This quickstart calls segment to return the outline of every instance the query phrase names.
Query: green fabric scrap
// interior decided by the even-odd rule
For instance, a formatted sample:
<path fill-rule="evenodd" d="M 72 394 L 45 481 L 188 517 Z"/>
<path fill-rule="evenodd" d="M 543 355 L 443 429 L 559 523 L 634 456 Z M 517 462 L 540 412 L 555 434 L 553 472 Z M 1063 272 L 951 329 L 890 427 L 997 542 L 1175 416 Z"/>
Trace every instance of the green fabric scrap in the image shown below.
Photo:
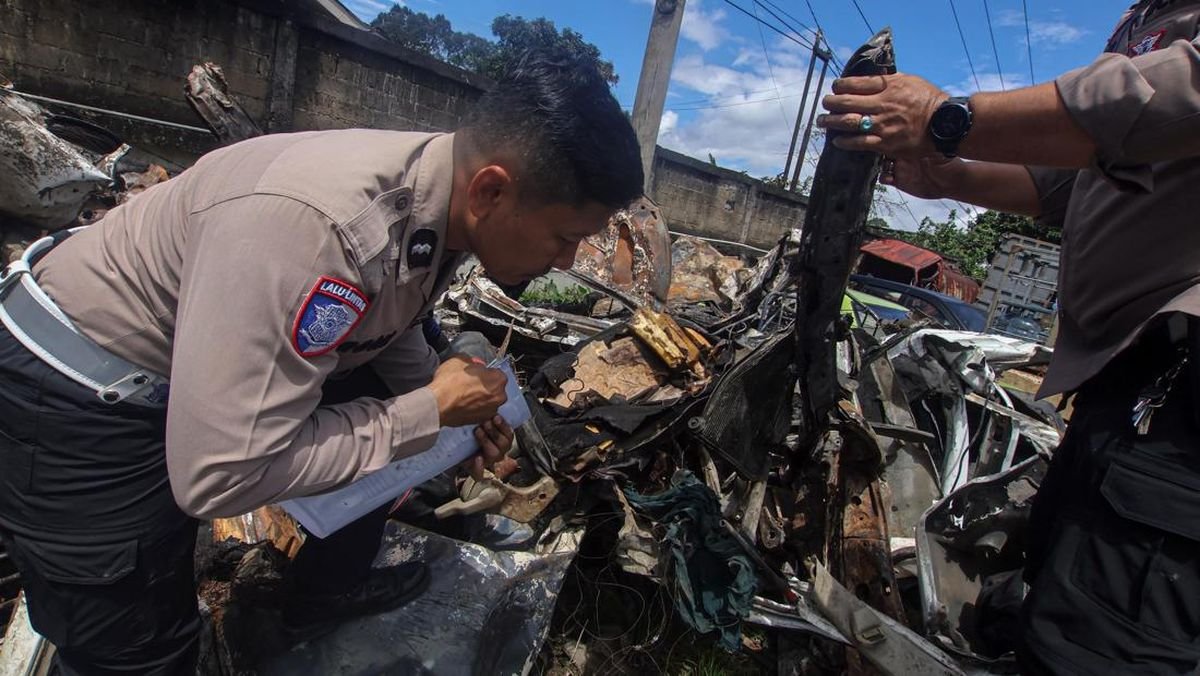
<path fill-rule="evenodd" d="M 721 526 L 722 514 L 717 496 L 690 472 L 681 469 L 672 477 L 671 488 L 656 495 L 642 495 L 627 488 L 625 492 L 632 507 L 665 526 L 664 546 L 670 556 L 669 577 L 677 611 L 686 623 L 700 633 L 719 632 L 719 645 L 731 652 L 738 651 L 741 641 L 741 621 L 749 614 L 757 587 L 757 578 L 752 563 L 736 540 Z"/>

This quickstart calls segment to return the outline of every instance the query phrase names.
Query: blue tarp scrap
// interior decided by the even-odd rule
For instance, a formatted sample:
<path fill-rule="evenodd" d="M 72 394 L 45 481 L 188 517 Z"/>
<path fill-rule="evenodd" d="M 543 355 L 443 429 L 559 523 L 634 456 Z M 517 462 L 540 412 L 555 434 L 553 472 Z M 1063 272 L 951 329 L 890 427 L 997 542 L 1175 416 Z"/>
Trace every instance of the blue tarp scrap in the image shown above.
<path fill-rule="evenodd" d="M 736 540 L 721 527 L 722 514 L 717 496 L 690 472 L 681 469 L 672 477 L 670 489 L 654 495 L 643 495 L 628 489 L 624 492 L 633 508 L 665 526 L 664 546 L 671 556 L 666 575 L 670 580 L 677 611 L 686 623 L 700 633 L 719 632 L 719 645 L 731 652 L 738 651 L 741 641 L 741 621 L 749 614 L 757 587 L 757 578 L 752 563 Z"/>

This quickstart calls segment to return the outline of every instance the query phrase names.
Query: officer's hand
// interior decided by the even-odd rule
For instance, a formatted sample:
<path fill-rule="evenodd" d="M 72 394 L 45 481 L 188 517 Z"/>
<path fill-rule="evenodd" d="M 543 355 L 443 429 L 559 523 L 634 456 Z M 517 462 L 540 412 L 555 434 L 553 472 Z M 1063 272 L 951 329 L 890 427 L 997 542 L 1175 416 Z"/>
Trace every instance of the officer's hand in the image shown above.
<path fill-rule="evenodd" d="M 893 157 L 907 157 L 933 154 L 934 150 L 928 131 L 929 120 L 939 105 L 949 97 L 936 86 L 919 77 L 905 74 L 841 78 L 832 83 L 833 94 L 824 98 L 824 107 L 831 112 L 818 118 L 818 125 L 826 129 L 850 132 L 833 139 L 834 145 L 845 150 L 880 152 Z M 872 123 L 870 130 L 864 133 L 860 126 L 864 115 L 870 115 Z"/>
<path fill-rule="evenodd" d="M 514 436 L 513 429 L 498 415 L 485 422 L 475 429 L 474 436 L 480 447 L 480 453 L 467 461 L 469 470 L 472 476 L 478 480 L 483 480 L 483 470 L 492 466 L 506 455 L 511 448 Z"/>
<path fill-rule="evenodd" d="M 915 158 L 885 159 L 880 176 L 881 183 L 895 187 L 904 192 L 919 198 L 928 199 L 939 199 L 949 196 L 964 167 L 964 162 L 956 158 L 947 158 L 940 154 Z"/>
<path fill-rule="evenodd" d="M 456 356 L 447 360 L 439 366 L 429 386 L 437 401 L 441 426 L 453 427 L 483 423 L 495 416 L 499 408 L 507 399 L 505 391 L 507 379 L 503 371 L 487 368 L 466 358 Z"/>

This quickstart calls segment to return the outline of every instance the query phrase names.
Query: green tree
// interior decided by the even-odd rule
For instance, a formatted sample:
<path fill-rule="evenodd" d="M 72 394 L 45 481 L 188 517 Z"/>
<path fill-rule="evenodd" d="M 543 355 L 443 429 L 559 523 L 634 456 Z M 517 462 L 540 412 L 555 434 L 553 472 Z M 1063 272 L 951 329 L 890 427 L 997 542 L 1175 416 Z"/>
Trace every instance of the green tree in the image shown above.
<path fill-rule="evenodd" d="M 1002 233 L 1012 233 L 1056 244 L 1061 244 L 1061 229 L 1051 228 L 1030 217 L 991 210 L 980 213 L 974 222 L 974 227 L 984 227 Z"/>
<path fill-rule="evenodd" d="M 939 222 L 926 217 L 917 231 L 896 234 L 906 241 L 937 252 L 958 262 L 963 272 L 977 279 L 983 279 L 986 273 L 986 266 L 1007 235 L 1016 234 L 1058 243 L 1062 234 L 1049 229 L 1028 217 L 993 211 L 986 211 L 976 216 L 964 229 L 956 221 L 956 213 L 951 211 L 948 220 Z"/>
<path fill-rule="evenodd" d="M 529 20 L 507 14 L 495 18 L 490 28 L 497 39 L 496 48 L 489 61 L 484 64 L 482 74 L 497 78 L 524 53 L 530 50 L 559 55 L 586 59 L 596 64 L 601 74 L 612 86 L 619 81 L 612 62 L 602 59 L 598 47 L 584 40 L 581 34 L 570 28 L 557 29 L 554 23 L 544 18 Z"/>
<path fill-rule="evenodd" d="M 395 4 L 391 9 L 377 16 L 371 25 L 379 34 L 398 44 L 462 68 L 497 80 L 527 52 L 534 51 L 556 58 L 568 57 L 586 59 L 596 64 L 603 77 L 612 85 L 619 81 L 611 61 L 602 59 L 598 47 L 584 40 L 581 34 L 570 28 L 558 29 L 553 22 L 543 18 L 530 20 L 506 14 L 495 18 L 491 26 L 495 41 L 470 33 L 456 31 L 443 14 L 432 16 Z"/>
<path fill-rule="evenodd" d="M 477 70 L 480 63 L 496 48 L 490 41 L 473 34 L 454 31 L 448 19 L 442 14 L 431 16 L 400 5 L 393 5 L 388 11 L 380 14 L 372 21 L 371 26 L 384 37 L 402 46 L 428 55 L 464 69 Z"/>

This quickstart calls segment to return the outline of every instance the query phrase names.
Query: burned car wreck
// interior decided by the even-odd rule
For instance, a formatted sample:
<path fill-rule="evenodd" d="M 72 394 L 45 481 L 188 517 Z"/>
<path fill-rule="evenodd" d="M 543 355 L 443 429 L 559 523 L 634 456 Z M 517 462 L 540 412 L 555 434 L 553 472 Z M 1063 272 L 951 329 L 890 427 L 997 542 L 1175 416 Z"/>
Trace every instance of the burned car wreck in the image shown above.
<path fill-rule="evenodd" d="M 327 636 L 289 647 L 277 630 L 280 575 L 304 534 L 276 507 L 214 523 L 204 533 L 197 569 L 206 621 L 203 673 L 488 674 L 692 673 L 713 651 L 737 656 L 749 670 L 795 674 L 875 673 L 915 674 L 1015 673 L 1011 627 L 1022 597 L 1023 531 L 1029 508 L 1063 428 L 1058 413 L 1000 385 L 1001 372 L 1044 365 L 1046 350 L 1014 339 L 909 326 L 870 331 L 853 324 L 841 310 L 879 169 L 878 156 L 844 152 L 827 143 L 820 160 L 805 221 L 756 260 L 724 253 L 702 239 L 670 236 L 663 212 L 647 198 L 618 213 L 605 232 L 587 241 L 574 269 L 519 292 L 498 287 L 480 267 L 466 269 L 435 312 L 447 332 L 479 331 L 513 357 L 532 418 L 519 428 L 513 453 L 478 481 L 444 474 L 397 501 L 377 565 L 420 558 L 435 571 L 430 589 L 417 600 L 389 613 L 349 621 Z M 844 75 L 895 72 L 890 32 L 884 30 L 849 58 Z M 0 663 L 35 663 L 44 650 L 18 611 L 0 650 Z M 112 181 L 86 155 L 77 180 Z"/>

